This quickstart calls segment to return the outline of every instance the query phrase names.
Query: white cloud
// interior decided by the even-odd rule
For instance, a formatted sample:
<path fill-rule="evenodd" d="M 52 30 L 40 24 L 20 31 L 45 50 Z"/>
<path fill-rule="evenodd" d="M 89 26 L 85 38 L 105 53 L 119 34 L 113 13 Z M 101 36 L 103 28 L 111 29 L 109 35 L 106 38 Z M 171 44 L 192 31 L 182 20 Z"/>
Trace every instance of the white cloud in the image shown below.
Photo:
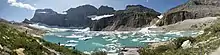
<path fill-rule="evenodd" d="M 21 2 L 17 2 L 17 0 L 8 0 L 8 4 L 9 2 L 11 6 L 20 7 L 18 8 L 23 8 L 31 10 L 35 10 L 37 9 L 29 4 L 25 4 Z"/>

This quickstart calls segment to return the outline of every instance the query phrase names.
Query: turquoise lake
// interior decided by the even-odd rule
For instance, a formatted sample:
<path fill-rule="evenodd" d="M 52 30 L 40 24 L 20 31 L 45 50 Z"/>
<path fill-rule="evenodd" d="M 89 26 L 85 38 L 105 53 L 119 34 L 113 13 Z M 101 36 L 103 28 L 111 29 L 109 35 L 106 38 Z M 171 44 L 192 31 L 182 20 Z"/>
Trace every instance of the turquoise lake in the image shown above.
<path fill-rule="evenodd" d="M 50 42 L 55 43 L 61 43 L 61 45 L 72 47 L 74 47 L 78 50 L 87 53 L 91 52 L 95 50 L 96 51 L 106 51 L 112 53 L 113 53 L 118 51 L 120 47 L 143 47 L 147 46 L 148 43 L 155 42 L 161 42 L 170 40 L 178 37 L 195 36 L 199 34 L 199 32 L 197 31 L 185 31 L 167 32 L 160 32 L 162 31 L 155 32 L 157 31 L 151 32 L 145 32 L 131 31 L 127 32 L 121 31 L 123 32 L 115 31 L 87 31 L 85 32 L 51 32 L 44 35 L 43 39 L 44 39 Z"/>

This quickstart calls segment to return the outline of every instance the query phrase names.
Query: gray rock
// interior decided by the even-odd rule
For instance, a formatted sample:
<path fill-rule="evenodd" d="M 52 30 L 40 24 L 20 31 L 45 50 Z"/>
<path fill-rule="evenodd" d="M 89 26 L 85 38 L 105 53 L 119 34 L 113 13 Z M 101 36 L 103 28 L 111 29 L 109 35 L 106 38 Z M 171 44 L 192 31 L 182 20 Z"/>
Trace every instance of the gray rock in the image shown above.
<path fill-rule="evenodd" d="M 0 52 L 0 55 L 11 55 L 9 53 L 5 52 Z"/>
<path fill-rule="evenodd" d="M 188 19 L 194 19 L 201 18 L 209 16 L 219 16 L 220 14 L 220 0 L 190 0 L 184 4 L 178 6 L 171 9 L 167 12 L 165 13 L 163 18 L 161 19 L 163 20 L 156 25 L 160 25 L 158 26 L 173 24 L 178 22 L 181 21 Z"/>
<path fill-rule="evenodd" d="M 185 40 L 181 46 L 183 49 L 191 48 L 192 46 L 191 45 L 191 41 L 189 40 L 186 41 Z"/>
<path fill-rule="evenodd" d="M 5 46 L 3 46 L 3 50 L 8 52 L 12 52 L 12 50 L 11 50 Z"/>
<path fill-rule="evenodd" d="M 3 49 L 2 45 L 0 43 L 0 49 Z"/>

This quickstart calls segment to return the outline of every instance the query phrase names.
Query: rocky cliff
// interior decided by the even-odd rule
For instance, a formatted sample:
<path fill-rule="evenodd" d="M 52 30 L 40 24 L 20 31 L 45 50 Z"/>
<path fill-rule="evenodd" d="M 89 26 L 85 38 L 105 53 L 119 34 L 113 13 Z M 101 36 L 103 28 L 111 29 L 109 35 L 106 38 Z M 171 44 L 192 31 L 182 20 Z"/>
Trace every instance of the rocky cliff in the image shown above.
<path fill-rule="evenodd" d="M 65 15 L 63 14 L 59 14 L 51 9 L 39 9 L 35 11 L 34 17 L 30 20 L 31 22 L 42 23 L 49 25 L 56 26 L 62 26 L 63 22 L 63 20 L 65 17 Z"/>
<path fill-rule="evenodd" d="M 109 14 L 110 14 L 114 12 L 114 9 L 110 7 L 104 6 L 102 6 L 98 9 L 95 7 L 91 5 L 82 5 L 84 6 L 80 6 L 75 8 L 71 8 L 64 12 L 68 13 L 66 14 L 60 14 L 56 12 L 51 9 L 37 9 L 35 12 L 35 13 L 34 17 L 30 20 L 31 22 L 40 23 L 46 24 L 52 26 L 70 27 L 86 27 L 90 26 L 92 20 L 86 16 L 96 15 Z"/>
<path fill-rule="evenodd" d="M 220 0 L 189 0 L 187 3 L 180 5 L 171 9 L 167 12 L 165 13 L 163 18 L 161 20 L 157 25 L 161 26 L 163 25 L 167 25 L 176 23 L 180 21 L 182 21 L 188 19 L 194 19 L 210 16 L 215 16 L 220 15 Z"/>
<path fill-rule="evenodd" d="M 132 30 L 136 30 L 138 28 L 147 26 L 152 25 L 155 21 L 155 20 L 159 19 L 156 17 L 160 15 L 160 13 L 155 11 L 155 10 L 145 7 L 141 5 L 128 5 L 125 10 L 120 10 L 115 12 L 114 15 L 115 16 L 105 18 L 98 20 L 93 21 L 93 22 L 90 28 L 92 29 L 90 30 L 97 31 L 107 31 L 118 30 L 123 31 Z"/>

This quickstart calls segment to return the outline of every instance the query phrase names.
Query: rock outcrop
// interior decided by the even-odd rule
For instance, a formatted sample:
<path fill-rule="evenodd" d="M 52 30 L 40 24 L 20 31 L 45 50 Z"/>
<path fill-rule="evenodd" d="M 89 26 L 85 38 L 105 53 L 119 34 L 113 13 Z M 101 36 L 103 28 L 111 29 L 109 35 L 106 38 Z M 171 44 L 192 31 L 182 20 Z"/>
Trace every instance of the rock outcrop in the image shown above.
<path fill-rule="evenodd" d="M 115 12 L 114 8 L 106 6 L 101 6 L 98 10 L 97 14 L 100 15 L 114 14 L 112 13 Z"/>
<path fill-rule="evenodd" d="M 33 24 L 33 22 L 29 21 L 31 20 L 25 19 L 26 20 L 22 21 L 22 23 L 31 24 Z"/>
<path fill-rule="evenodd" d="M 105 6 L 102 6 L 98 9 L 95 7 L 91 5 L 82 5 L 84 6 L 80 6 L 75 8 L 71 8 L 64 12 L 68 13 L 66 14 L 60 14 L 56 12 L 51 9 L 37 9 L 35 12 L 35 13 L 34 17 L 30 20 L 31 22 L 40 23 L 46 24 L 50 26 L 54 26 L 67 27 L 82 27 L 84 28 L 90 26 L 90 25 L 92 21 L 89 17 L 88 19 L 88 16 L 95 15 L 110 14 L 114 12 L 115 10 L 113 8 Z"/>
<path fill-rule="evenodd" d="M 160 26 L 164 25 L 167 25 L 176 23 L 180 21 L 182 21 L 188 19 L 194 19 L 206 17 L 211 16 L 216 16 L 220 15 L 220 0 L 189 0 L 187 3 L 180 5 L 171 9 L 167 12 L 164 15 L 164 16 L 159 23 L 156 24 Z"/>
<path fill-rule="evenodd" d="M 132 30 L 136 30 L 138 28 L 151 25 L 152 22 L 158 19 L 160 19 L 156 17 L 160 15 L 160 13 L 155 11 L 155 10 L 145 7 L 141 5 L 128 5 L 125 10 L 120 10 L 115 12 L 114 15 L 115 16 L 104 18 L 99 20 L 93 21 L 92 25 L 90 26 L 91 30 L 96 31 L 107 31 L 118 30 L 123 31 Z"/>

